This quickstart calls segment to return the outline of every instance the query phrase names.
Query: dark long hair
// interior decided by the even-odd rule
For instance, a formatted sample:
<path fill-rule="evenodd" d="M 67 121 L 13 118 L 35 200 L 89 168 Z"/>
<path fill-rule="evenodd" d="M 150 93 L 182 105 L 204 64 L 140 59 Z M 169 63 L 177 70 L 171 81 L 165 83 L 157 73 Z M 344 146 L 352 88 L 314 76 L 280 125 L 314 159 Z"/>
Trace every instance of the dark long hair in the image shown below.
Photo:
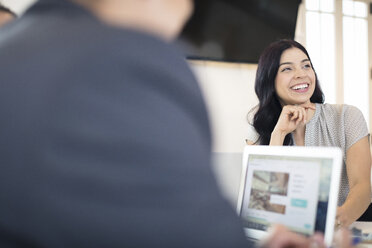
<path fill-rule="evenodd" d="M 256 74 L 255 85 L 255 92 L 259 100 L 259 104 L 255 109 L 255 114 L 252 123 L 259 135 L 259 139 L 255 142 L 262 145 L 269 145 L 271 134 L 279 118 L 282 108 L 275 90 L 275 80 L 279 67 L 281 55 L 286 50 L 290 48 L 297 48 L 304 52 L 308 58 L 315 74 L 315 89 L 313 94 L 309 100 L 313 103 L 324 103 L 324 96 L 319 83 L 318 78 L 307 51 L 301 44 L 293 40 L 280 40 L 270 44 L 263 52 L 260 57 Z M 283 145 L 292 145 L 293 143 L 290 133 L 285 138 Z"/>

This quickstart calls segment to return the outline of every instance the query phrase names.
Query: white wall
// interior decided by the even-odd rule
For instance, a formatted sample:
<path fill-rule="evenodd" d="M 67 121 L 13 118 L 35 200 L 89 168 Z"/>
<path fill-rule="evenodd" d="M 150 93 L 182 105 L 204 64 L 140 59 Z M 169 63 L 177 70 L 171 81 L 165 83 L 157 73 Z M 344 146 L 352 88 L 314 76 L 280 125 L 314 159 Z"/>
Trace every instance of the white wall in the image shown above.
<path fill-rule="evenodd" d="M 258 103 L 254 90 L 254 82 L 257 65 L 251 64 L 232 63 L 203 61 L 189 61 L 190 64 L 199 81 L 205 99 L 209 114 L 213 138 L 213 156 L 213 170 L 215 174 L 222 193 L 234 208 L 236 205 L 240 183 L 242 160 L 242 154 L 245 144 L 245 140 L 247 132 L 247 121 L 246 117 L 249 110 Z"/>
<path fill-rule="evenodd" d="M 213 139 L 213 152 L 242 152 L 245 142 L 247 130 L 247 114 L 250 109 L 258 103 L 257 97 L 254 92 L 254 82 L 257 65 L 253 64 L 232 63 L 203 61 L 190 61 L 190 65 L 198 78 L 205 98 L 210 117 Z"/>

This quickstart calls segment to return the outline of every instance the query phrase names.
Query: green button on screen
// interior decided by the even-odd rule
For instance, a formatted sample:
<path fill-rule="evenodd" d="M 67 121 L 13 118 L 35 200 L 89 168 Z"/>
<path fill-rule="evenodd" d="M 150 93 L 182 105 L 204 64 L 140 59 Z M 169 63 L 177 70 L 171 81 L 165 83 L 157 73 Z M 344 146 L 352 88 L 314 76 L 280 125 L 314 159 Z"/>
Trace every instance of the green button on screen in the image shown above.
<path fill-rule="evenodd" d="M 291 199 L 291 206 L 305 208 L 307 207 L 307 200 L 299 199 Z"/>

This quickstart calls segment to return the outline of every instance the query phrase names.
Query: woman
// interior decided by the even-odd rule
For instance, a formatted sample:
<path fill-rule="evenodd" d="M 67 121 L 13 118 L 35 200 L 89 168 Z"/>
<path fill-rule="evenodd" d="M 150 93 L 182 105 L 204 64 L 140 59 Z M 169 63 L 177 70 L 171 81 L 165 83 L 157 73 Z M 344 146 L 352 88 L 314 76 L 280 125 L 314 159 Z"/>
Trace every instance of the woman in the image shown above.
<path fill-rule="evenodd" d="M 297 42 L 292 40 L 280 40 L 269 45 L 260 57 L 256 75 L 255 90 L 259 100 L 259 104 L 254 110 L 254 115 L 251 121 L 249 136 L 247 140 L 247 144 L 274 145 L 328 146 L 336 146 L 341 148 L 343 152 L 343 170 L 339 195 L 339 204 L 336 223 L 341 226 L 348 226 L 360 217 L 367 208 L 371 201 L 370 169 L 371 159 L 369 147 L 369 135 L 366 123 L 362 114 L 357 108 L 349 105 L 338 105 L 324 104 L 324 96 L 321 90 L 318 79 L 313 67 L 309 56 L 305 48 Z"/>

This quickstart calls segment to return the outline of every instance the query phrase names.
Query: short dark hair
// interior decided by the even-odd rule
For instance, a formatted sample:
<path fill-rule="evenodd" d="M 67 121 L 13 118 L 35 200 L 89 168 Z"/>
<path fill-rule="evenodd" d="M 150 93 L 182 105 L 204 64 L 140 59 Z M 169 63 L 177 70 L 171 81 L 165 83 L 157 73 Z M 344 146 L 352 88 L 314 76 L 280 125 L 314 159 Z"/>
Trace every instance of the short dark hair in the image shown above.
<path fill-rule="evenodd" d="M 0 5 L 0 12 L 5 12 L 10 14 L 15 17 L 16 17 L 16 14 L 8 8 L 4 6 L 1 4 Z"/>

